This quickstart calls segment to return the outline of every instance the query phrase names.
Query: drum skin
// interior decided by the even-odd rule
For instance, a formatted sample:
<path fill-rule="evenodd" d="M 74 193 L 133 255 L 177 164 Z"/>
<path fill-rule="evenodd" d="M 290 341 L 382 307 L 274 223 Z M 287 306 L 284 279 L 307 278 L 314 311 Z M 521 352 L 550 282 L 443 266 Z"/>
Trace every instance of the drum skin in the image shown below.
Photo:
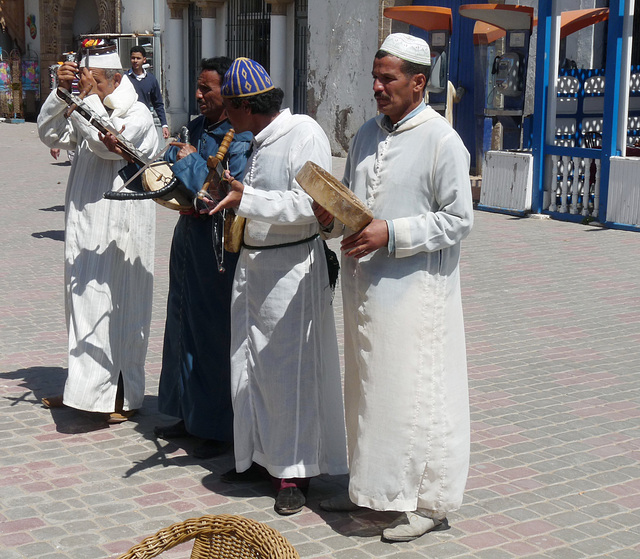
<path fill-rule="evenodd" d="M 307 161 L 296 176 L 296 180 L 305 191 L 320 205 L 346 226 L 354 231 L 359 231 L 372 221 L 373 215 L 369 209 L 347 188 L 327 171 L 311 161 Z"/>
<path fill-rule="evenodd" d="M 163 161 L 159 161 L 152 164 L 143 172 L 142 179 L 143 186 L 146 191 L 155 192 L 166 186 L 174 176 L 169 163 Z M 177 187 L 161 198 L 155 198 L 156 202 L 170 209 L 181 211 L 189 210 L 193 207 L 192 200 L 178 187 Z"/>

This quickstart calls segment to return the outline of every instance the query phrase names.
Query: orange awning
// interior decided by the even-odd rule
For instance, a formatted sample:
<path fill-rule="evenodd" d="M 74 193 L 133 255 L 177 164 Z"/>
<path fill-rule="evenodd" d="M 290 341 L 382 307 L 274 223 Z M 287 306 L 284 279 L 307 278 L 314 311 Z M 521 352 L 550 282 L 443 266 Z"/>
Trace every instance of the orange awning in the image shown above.
<path fill-rule="evenodd" d="M 533 7 L 501 4 L 468 4 L 460 7 L 459 12 L 462 16 L 477 20 L 474 29 L 474 45 L 489 44 L 506 35 L 504 30 L 531 29 L 538 21 L 533 17 Z M 412 25 L 428 31 L 445 29 L 451 32 L 452 26 L 452 17 L 450 8 L 425 6 L 388 7 L 383 12 L 386 17 Z M 561 39 L 582 29 L 608 19 L 609 13 L 609 8 L 597 8 L 595 9 L 573 10 L 561 12 Z"/>
<path fill-rule="evenodd" d="M 506 31 L 499 27 L 480 21 L 476 21 L 475 26 L 474 24 L 473 39 L 474 45 L 487 45 L 492 43 L 498 39 L 503 37 L 506 35 Z"/>
<path fill-rule="evenodd" d="M 561 38 L 564 38 L 573 33 L 591 25 L 607 20 L 609 15 L 609 8 L 599 8 L 597 9 L 571 10 L 561 13 Z"/>
<path fill-rule="evenodd" d="M 442 7 L 420 6 L 400 6 L 385 8 L 383 13 L 385 17 L 412 25 L 427 31 L 438 30 L 448 30 L 451 34 L 452 26 L 452 20 L 451 9 Z"/>
<path fill-rule="evenodd" d="M 521 30 L 525 29 L 532 30 L 534 23 L 534 8 L 527 6 L 501 4 L 469 4 L 460 6 L 459 13 L 464 17 L 477 20 L 507 30 Z"/>

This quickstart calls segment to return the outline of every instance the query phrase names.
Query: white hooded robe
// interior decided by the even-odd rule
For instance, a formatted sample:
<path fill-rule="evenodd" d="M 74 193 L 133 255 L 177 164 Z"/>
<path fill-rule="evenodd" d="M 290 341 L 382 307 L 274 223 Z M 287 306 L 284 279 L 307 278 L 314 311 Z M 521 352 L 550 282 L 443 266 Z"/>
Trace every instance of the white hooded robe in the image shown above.
<path fill-rule="evenodd" d="M 350 474 L 349 496 L 354 503 L 377 510 L 411 511 L 422 508 L 439 516 L 460 506 L 469 466 L 469 413 L 466 356 L 459 274 L 460 241 L 470 232 L 474 216 L 468 171 L 470 158 L 460 138 L 443 118 L 428 107 L 390 132 L 381 127 L 382 115 L 362 126 L 351 144 L 343 181 L 372 211 L 377 219 L 391 220 L 396 250 L 390 254 L 386 246 L 359 260 L 342 257 L 342 281 L 345 327 L 345 403 Z"/>
<path fill-rule="evenodd" d="M 116 172 L 127 164 L 121 157 L 109 151 L 98 137 L 98 131 L 75 111 L 68 120 L 63 114 L 67 107 L 54 90 L 44 102 L 37 121 L 40 138 L 48 147 L 76 151 L 68 182 L 65 205 L 65 302 L 69 342 L 69 368 L 63 396 L 65 405 L 88 411 L 109 413 L 114 411 L 118 377 L 122 371 L 125 410 L 141 408 L 144 395 L 144 369 L 151 315 L 155 237 L 155 203 L 151 200 L 112 201 L 103 199 L 103 193 L 120 187 L 123 182 Z M 124 75 L 121 83 L 103 102 L 113 110 L 110 116 L 97 94 L 88 95 L 84 100 L 96 113 L 109 120 L 118 132 L 125 126 L 123 135 L 148 158 L 157 152 L 158 140 L 150 111 L 140 102 L 131 83 Z"/>
<path fill-rule="evenodd" d="M 292 114 L 286 109 L 254 138 L 252 153 L 245 171 L 243 196 L 237 214 L 247 218 L 243 243 L 255 248 L 242 247 L 235 274 L 231 313 L 231 377 L 234 414 L 234 449 L 237 471 L 245 471 L 253 461 L 263 466 L 276 478 L 311 477 L 322 473 L 337 474 L 346 473 L 346 446 L 338 350 L 326 261 L 321 239 L 317 237 L 319 226 L 311 207 L 312 201 L 294 179 L 298 171 L 309 159 L 326 169 L 332 167 L 329 142 L 321 128 L 310 117 Z M 278 248 L 259 248 L 302 241 L 316 236 L 312 240 Z"/>

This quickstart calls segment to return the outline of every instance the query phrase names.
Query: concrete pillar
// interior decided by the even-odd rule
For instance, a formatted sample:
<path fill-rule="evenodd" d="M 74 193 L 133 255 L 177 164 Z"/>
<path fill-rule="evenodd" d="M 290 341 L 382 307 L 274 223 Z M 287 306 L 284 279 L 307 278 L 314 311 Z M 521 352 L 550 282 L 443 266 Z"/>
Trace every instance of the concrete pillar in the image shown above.
<path fill-rule="evenodd" d="M 293 72 L 293 60 L 294 56 L 293 47 L 293 41 L 288 41 L 288 33 L 287 16 L 289 5 L 293 4 L 292 0 L 266 0 L 267 4 L 271 4 L 270 31 L 270 66 L 269 73 L 275 86 L 283 89 L 285 96 L 285 106 L 290 105 L 293 95 L 290 85 L 293 81 L 290 76 Z"/>
<path fill-rule="evenodd" d="M 208 18 L 202 17 L 202 28 L 201 41 L 202 39 L 201 50 L 202 58 L 210 58 L 216 56 L 215 34 L 216 26 L 216 18 Z"/>
<path fill-rule="evenodd" d="M 227 56 L 227 11 L 225 7 L 217 10 L 216 25 L 216 56 Z"/>
<path fill-rule="evenodd" d="M 286 15 L 274 15 L 272 11 L 270 22 L 270 75 L 273 81 L 276 86 L 284 89 L 286 84 L 286 71 L 287 41 L 286 32 L 287 26 Z"/>
<path fill-rule="evenodd" d="M 195 4 L 201 9 L 202 25 L 201 48 L 203 58 L 210 58 L 216 56 L 222 56 L 226 54 L 226 45 L 225 28 L 221 29 L 217 22 L 218 16 L 226 11 L 224 9 L 225 2 L 222 0 L 196 0 Z M 222 50 L 220 47 L 220 43 L 218 35 L 221 31 L 223 35 Z"/>
<path fill-rule="evenodd" d="M 183 67 L 188 55 L 184 52 L 183 31 L 183 15 L 189 4 L 188 0 L 168 0 L 167 4 L 170 10 L 170 18 L 167 24 L 165 34 L 165 45 L 170 46 L 166 51 L 165 64 L 165 76 L 166 84 L 165 103 L 170 121 L 170 127 L 172 131 L 178 129 L 188 121 L 186 105 L 185 81 L 183 77 Z"/>

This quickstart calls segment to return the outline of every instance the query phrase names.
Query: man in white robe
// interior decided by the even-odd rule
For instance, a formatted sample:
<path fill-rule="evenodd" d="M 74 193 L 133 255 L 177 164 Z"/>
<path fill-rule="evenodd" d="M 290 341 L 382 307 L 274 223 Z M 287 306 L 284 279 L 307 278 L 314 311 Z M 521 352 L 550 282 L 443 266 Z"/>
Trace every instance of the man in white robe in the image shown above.
<path fill-rule="evenodd" d="M 76 151 L 68 182 L 65 203 L 65 301 L 69 343 L 68 375 L 63 395 L 43 399 L 43 403 L 51 407 L 63 405 L 87 411 L 104 413 L 109 424 L 125 421 L 142 405 L 145 384 L 144 371 L 151 315 L 155 234 L 155 206 L 153 201 L 112 201 L 103 199 L 103 192 L 121 187 L 123 182 L 117 173 L 127 162 L 109 150 L 100 139 L 98 131 L 76 112 L 65 118 L 66 103 L 55 89 L 44 102 L 37 121 L 40 138 L 48 147 Z M 135 89 L 122 72 L 118 54 L 113 52 L 83 57 L 81 69 L 75 62 L 65 62 L 58 70 L 58 89 L 71 90 L 73 80 L 78 74 L 80 90 L 91 90 L 83 102 L 107 121 L 127 139 L 148 158 L 158 150 L 158 139 L 150 112 L 138 99 Z"/>
<path fill-rule="evenodd" d="M 308 160 L 330 170 L 331 157 L 328 139 L 317 123 L 305 115 L 292 115 L 288 109 L 280 110 L 283 92 L 275 88 L 264 68 L 252 60 L 241 58 L 235 60 L 223 81 L 222 93 L 227 114 L 236 132 L 251 131 L 255 136 L 242 183 L 229 177 L 232 190 L 212 212 L 234 207 L 238 215 L 246 218 L 243 243 L 234 279 L 231 313 L 231 377 L 234 423 L 235 470 L 223 475 L 223 481 L 249 481 L 257 468 L 267 471 L 277 492 L 274 509 L 281 515 L 293 514 L 303 509 L 309 478 L 323 473 L 346 474 L 346 450 L 338 350 L 326 258 L 310 198 L 293 178 Z"/>
<path fill-rule="evenodd" d="M 430 59 L 427 43 L 406 34 L 391 34 L 384 42 L 373 64 L 373 88 L 380 115 L 364 124 L 351 143 L 343 181 L 369 208 L 375 219 L 359 232 L 345 230 L 342 248 L 342 283 L 345 324 L 345 404 L 350 475 L 349 492 L 320 503 L 325 510 L 352 510 L 359 506 L 384 511 L 403 511 L 396 521 L 382 532 L 387 541 L 408 541 L 434 529 L 446 528 L 446 514 L 460 507 L 467 476 L 470 450 L 470 427 L 465 344 L 459 274 L 460 243 L 472 228 L 473 208 L 468 172 L 469 155 L 458 135 L 442 117 L 424 104 L 423 95 Z M 342 234 L 343 228 L 325 209 L 315 206 L 320 224 Z"/>

